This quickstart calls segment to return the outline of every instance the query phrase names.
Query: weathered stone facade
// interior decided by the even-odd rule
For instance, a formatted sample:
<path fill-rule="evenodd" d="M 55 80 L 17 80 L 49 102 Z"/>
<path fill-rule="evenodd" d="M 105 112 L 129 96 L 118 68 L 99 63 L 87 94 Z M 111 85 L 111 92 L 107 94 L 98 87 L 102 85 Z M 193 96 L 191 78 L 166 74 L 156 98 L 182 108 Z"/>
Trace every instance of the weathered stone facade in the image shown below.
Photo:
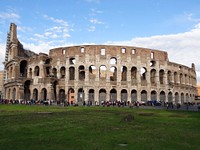
<path fill-rule="evenodd" d="M 144 48 L 129 46 L 94 45 L 85 45 L 65 47 L 56 48 L 49 50 L 49 55 L 42 53 L 36 54 L 30 51 L 24 50 L 23 45 L 18 41 L 16 29 L 17 28 L 15 24 L 11 24 L 8 40 L 7 49 L 7 60 L 5 61 L 6 77 L 4 84 L 5 91 L 4 96 L 6 99 L 45 100 L 47 99 L 59 101 L 72 101 L 76 103 L 89 100 L 96 104 L 103 100 L 110 101 L 118 100 L 123 101 L 136 101 L 159 100 L 167 102 L 182 103 L 192 101 L 197 93 L 195 65 L 193 63 L 191 67 L 192 68 L 168 61 L 168 52 Z"/>

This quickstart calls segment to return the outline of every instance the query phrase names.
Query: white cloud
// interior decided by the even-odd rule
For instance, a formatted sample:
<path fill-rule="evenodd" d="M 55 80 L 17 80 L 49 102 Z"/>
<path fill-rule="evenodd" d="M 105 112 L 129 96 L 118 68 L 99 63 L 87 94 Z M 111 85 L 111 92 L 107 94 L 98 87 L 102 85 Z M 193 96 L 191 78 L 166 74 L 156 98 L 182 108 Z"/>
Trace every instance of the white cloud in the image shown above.
<path fill-rule="evenodd" d="M 47 15 L 43 15 L 43 16 L 45 19 L 53 21 L 55 23 L 57 23 L 63 26 L 68 27 L 69 26 L 67 22 L 61 19 L 57 19 L 53 17 L 51 17 Z"/>
<path fill-rule="evenodd" d="M 0 21 L 1 23 L 5 23 L 6 21 L 19 23 L 20 15 L 15 12 L 12 10 L 8 10 L 5 12 L 0 12 Z"/>
<path fill-rule="evenodd" d="M 195 63 L 198 79 L 199 82 L 200 80 L 200 58 L 199 60 L 200 52 L 200 23 L 198 23 L 193 29 L 187 32 L 177 34 L 165 35 L 160 35 L 149 37 L 133 38 L 132 40 L 128 41 L 110 41 L 104 44 L 121 45 L 127 45 L 143 47 L 151 48 L 161 50 L 167 51 L 168 52 L 168 56 L 170 61 L 182 64 L 191 67 L 191 63 Z"/>
<path fill-rule="evenodd" d="M 95 18 L 91 19 L 90 20 L 89 19 L 90 23 L 95 24 L 105 24 L 97 19 L 93 19 Z"/>
<path fill-rule="evenodd" d="M 5 55 L 5 44 L 0 43 L 0 70 L 3 70 L 4 66 L 3 63 L 5 59 L 4 57 Z"/>
<path fill-rule="evenodd" d="M 89 32 L 94 32 L 96 29 L 96 27 L 94 26 L 90 26 L 88 29 Z"/>

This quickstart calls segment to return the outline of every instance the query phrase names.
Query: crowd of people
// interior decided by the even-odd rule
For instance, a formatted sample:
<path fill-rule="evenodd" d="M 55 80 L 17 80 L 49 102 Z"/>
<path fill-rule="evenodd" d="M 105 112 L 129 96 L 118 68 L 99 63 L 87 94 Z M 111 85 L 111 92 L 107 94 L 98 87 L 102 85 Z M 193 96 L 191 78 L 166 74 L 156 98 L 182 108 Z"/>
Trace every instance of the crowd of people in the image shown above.
<path fill-rule="evenodd" d="M 90 101 L 90 100 L 77 103 L 74 103 L 72 100 L 71 102 L 65 101 L 64 102 L 51 100 L 32 100 L 34 99 L 28 100 L 15 100 L 9 99 L 11 100 L 5 99 L 0 99 L 0 104 L 15 104 L 34 105 L 52 105 L 71 106 L 81 106 L 79 105 L 86 106 L 93 106 L 112 107 L 127 107 L 134 108 L 134 107 L 138 108 L 141 106 L 150 106 L 163 108 L 170 109 L 175 109 L 180 110 L 178 109 L 184 108 L 187 110 L 197 108 L 198 111 L 200 111 L 200 102 L 186 102 L 182 104 L 179 103 L 175 104 L 171 102 L 167 102 L 149 101 L 145 102 L 135 101 L 114 101 L 103 101 L 99 102 L 95 101 L 95 102 Z"/>

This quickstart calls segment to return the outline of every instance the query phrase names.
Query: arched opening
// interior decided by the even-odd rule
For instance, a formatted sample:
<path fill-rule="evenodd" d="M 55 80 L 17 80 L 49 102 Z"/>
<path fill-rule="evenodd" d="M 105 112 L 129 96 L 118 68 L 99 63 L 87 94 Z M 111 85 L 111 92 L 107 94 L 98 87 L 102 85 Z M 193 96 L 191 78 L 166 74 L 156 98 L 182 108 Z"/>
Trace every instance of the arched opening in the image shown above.
<path fill-rule="evenodd" d="M 60 70 L 61 78 L 65 78 L 65 67 L 61 67 Z"/>
<path fill-rule="evenodd" d="M 146 76 L 147 72 L 147 70 L 144 66 L 143 69 L 142 67 L 140 71 L 141 79 L 141 84 L 142 86 L 146 86 L 147 84 Z"/>
<path fill-rule="evenodd" d="M 58 69 L 54 68 L 52 70 L 52 75 L 53 77 L 57 77 L 57 70 Z"/>
<path fill-rule="evenodd" d="M 26 80 L 28 81 L 25 81 L 24 86 L 24 100 L 30 100 L 30 85 L 31 81 L 30 80 Z"/>
<path fill-rule="evenodd" d="M 83 88 L 79 88 L 78 91 L 78 102 L 83 102 L 85 97 L 85 94 Z"/>
<path fill-rule="evenodd" d="M 29 71 L 29 77 L 32 78 L 32 68 L 30 68 Z"/>
<path fill-rule="evenodd" d="M 113 101 L 111 102 L 116 101 L 117 101 L 117 91 L 115 89 L 111 89 L 113 90 L 110 90 L 110 101 Z"/>
<path fill-rule="evenodd" d="M 110 64 L 113 65 L 117 64 L 117 59 L 115 57 L 111 57 L 113 58 L 110 58 Z"/>
<path fill-rule="evenodd" d="M 104 101 L 106 101 L 106 90 L 104 89 L 100 89 L 99 92 L 99 104 Z"/>
<path fill-rule="evenodd" d="M 183 74 L 181 72 L 180 77 L 180 84 L 184 83 L 183 82 Z"/>
<path fill-rule="evenodd" d="M 73 88 L 70 88 L 68 91 L 68 101 L 71 105 L 75 103 L 75 92 Z"/>
<path fill-rule="evenodd" d="M 172 81 L 172 75 L 171 71 L 168 71 L 167 77 L 168 83 L 169 85 Z"/>
<path fill-rule="evenodd" d="M 178 104 L 179 102 L 179 95 L 177 91 L 175 94 L 175 103 Z"/>
<path fill-rule="evenodd" d="M 56 92 L 57 86 L 57 81 L 55 81 L 53 82 L 52 83 L 53 90 L 52 97 L 54 100 L 57 100 L 57 90 Z"/>
<path fill-rule="evenodd" d="M 69 60 L 69 64 L 72 65 L 74 65 L 76 61 L 75 62 L 75 58 L 70 58 Z"/>
<path fill-rule="evenodd" d="M 161 85 L 165 84 L 164 83 L 164 70 L 160 70 L 159 73 L 159 80 Z"/>
<path fill-rule="evenodd" d="M 89 100 L 90 104 L 94 104 L 94 98 L 95 100 L 94 93 L 94 89 L 90 89 L 89 92 Z"/>
<path fill-rule="evenodd" d="M 59 101 L 63 103 L 64 101 L 65 103 L 65 90 L 64 89 L 60 89 L 59 92 Z"/>
<path fill-rule="evenodd" d="M 141 101 L 146 102 L 147 102 L 147 91 L 143 90 L 141 92 Z"/>
<path fill-rule="evenodd" d="M 121 81 L 127 81 L 127 67 L 125 66 L 124 65 L 121 69 Z"/>
<path fill-rule="evenodd" d="M 181 104 L 184 104 L 184 93 L 181 93 Z"/>
<path fill-rule="evenodd" d="M 39 90 L 35 89 L 33 91 L 33 100 L 38 100 L 38 91 Z"/>
<path fill-rule="evenodd" d="M 96 67 L 92 65 L 89 67 L 89 79 L 91 80 L 95 80 L 96 76 Z"/>
<path fill-rule="evenodd" d="M 101 80 L 105 80 L 106 78 L 106 70 L 107 70 L 106 66 L 100 66 L 99 71 L 99 77 Z"/>
<path fill-rule="evenodd" d="M 189 102 L 189 95 L 190 94 L 186 93 L 186 102 Z"/>
<path fill-rule="evenodd" d="M 173 102 L 173 99 L 172 92 L 169 92 L 168 95 L 168 102 L 171 103 Z"/>
<path fill-rule="evenodd" d="M 79 66 L 79 80 L 84 81 L 85 79 L 85 67 L 83 66 Z"/>
<path fill-rule="evenodd" d="M 74 67 L 70 67 L 69 70 L 69 80 L 74 80 L 75 78 L 75 68 Z"/>
<path fill-rule="evenodd" d="M 110 81 L 117 81 L 117 68 L 113 66 L 110 68 Z"/>
<path fill-rule="evenodd" d="M 137 68 L 136 67 L 132 67 L 131 70 L 131 78 L 132 84 L 137 84 Z"/>
<path fill-rule="evenodd" d="M 12 99 L 15 100 L 16 100 L 16 89 L 14 88 L 13 90 L 13 94 Z"/>
<path fill-rule="evenodd" d="M 156 70 L 154 69 L 152 69 L 150 73 L 150 77 L 151 85 L 154 85 L 155 87 L 156 83 Z"/>
<path fill-rule="evenodd" d="M 155 91 L 151 91 L 151 100 L 156 100 L 157 102 L 157 92 Z"/>
<path fill-rule="evenodd" d="M 132 90 L 131 93 L 131 102 L 136 102 L 137 100 L 137 91 L 136 90 Z"/>
<path fill-rule="evenodd" d="M 165 102 L 166 100 L 166 96 L 164 91 L 161 91 L 160 94 L 160 100 L 161 102 Z"/>
<path fill-rule="evenodd" d="M 47 100 L 47 92 L 46 88 L 43 88 L 41 91 L 41 100 L 45 100 L 43 101 Z"/>
<path fill-rule="evenodd" d="M 34 75 L 37 76 L 39 76 L 39 72 L 40 72 L 39 66 L 36 66 L 34 71 Z"/>
<path fill-rule="evenodd" d="M 174 83 L 177 84 L 178 82 L 178 76 L 177 72 L 174 72 Z"/>
<path fill-rule="evenodd" d="M 126 88 L 125 90 L 124 88 L 121 92 L 121 101 L 127 102 L 128 96 Z"/>
<path fill-rule="evenodd" d="M 23 77 L 27 77 L 27 62 L 28 61 L 24 60 L 20 62 L 20 76 Z"/>

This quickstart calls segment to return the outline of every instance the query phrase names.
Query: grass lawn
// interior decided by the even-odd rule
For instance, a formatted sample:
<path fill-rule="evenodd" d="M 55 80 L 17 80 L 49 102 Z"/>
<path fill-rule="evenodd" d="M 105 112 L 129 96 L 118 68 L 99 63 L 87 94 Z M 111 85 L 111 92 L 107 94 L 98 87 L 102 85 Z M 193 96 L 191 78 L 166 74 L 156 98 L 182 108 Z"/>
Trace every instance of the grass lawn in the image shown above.
<path fill-rule="evenodd" d="M 184 150 L 200 150 L 200 112 L 175 111 L 138 109 L 105 107 L 70 107 L 48 106 L 36 106 L 14 105 L 0 105 L 0 149 L 24 150 L 49 150 L 53 149 L 60 150 L 68 150 L 72 149 L 77 150 L 106 150 L 125 149 L 138 150 L 142 149 L 149 150 L 159 149 L 158 150 L 166 149 L 175 150 L 179 149 Z"/>

